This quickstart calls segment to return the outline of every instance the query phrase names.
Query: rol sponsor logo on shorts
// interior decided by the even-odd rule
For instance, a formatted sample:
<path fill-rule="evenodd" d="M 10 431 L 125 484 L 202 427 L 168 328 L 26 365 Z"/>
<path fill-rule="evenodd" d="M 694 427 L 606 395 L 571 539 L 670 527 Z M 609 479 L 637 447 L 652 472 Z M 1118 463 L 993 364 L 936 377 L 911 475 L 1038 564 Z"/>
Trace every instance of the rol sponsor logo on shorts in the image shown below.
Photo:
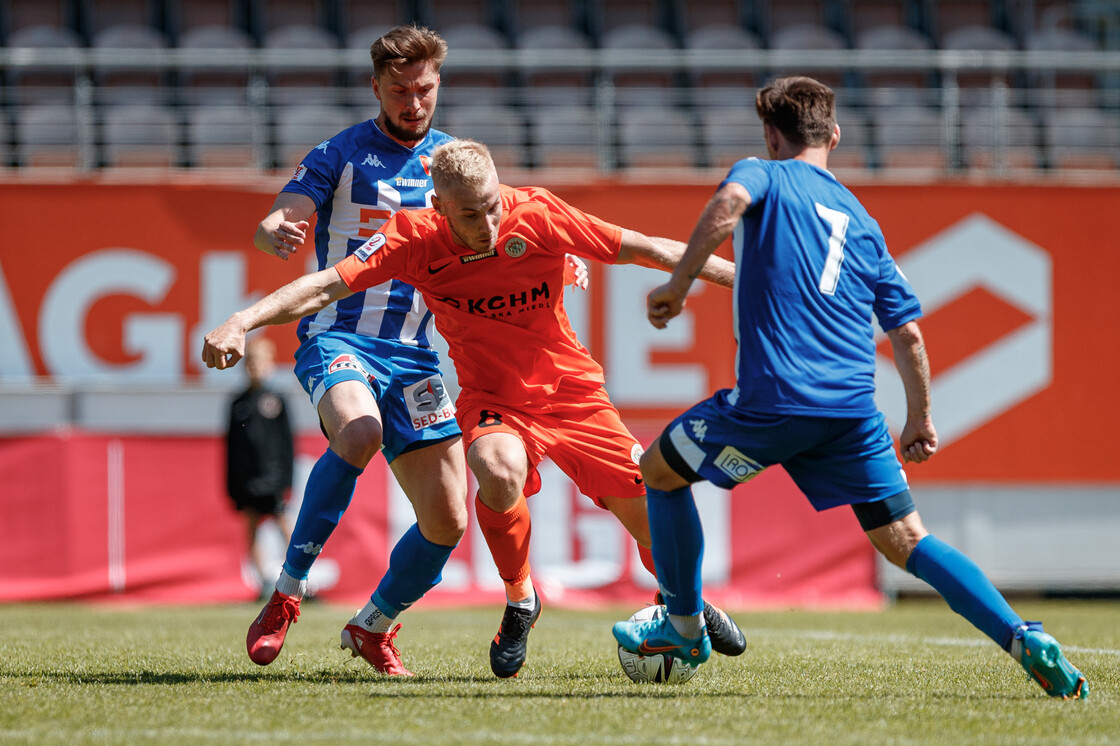
<path fill-rule="evenodd" d="M 715 459 L 715 465 L 721 470 L 727 474 L 735 481 L 741 483 L 745 482 L 757 475 L 765 468 L 760 464 L 731 446 L 726 446 Z"/>
<path fill-rule="evenodd" d="M 418 431 L 449 420 L 454 420 L 455 408 L 448 395 L 441 377 L 436 375 L 404 388 L 404 398 L 414 430 Z"/>
<path fill-rule="evenodd" d="M 368 378 L 368 374 L 359 360 L 352 354 L 344 354 L 338 356 L 332 360 L 328 367 L 328 374 L 332 374 L 344 370 L 352 370 L 360 373 Z"/>

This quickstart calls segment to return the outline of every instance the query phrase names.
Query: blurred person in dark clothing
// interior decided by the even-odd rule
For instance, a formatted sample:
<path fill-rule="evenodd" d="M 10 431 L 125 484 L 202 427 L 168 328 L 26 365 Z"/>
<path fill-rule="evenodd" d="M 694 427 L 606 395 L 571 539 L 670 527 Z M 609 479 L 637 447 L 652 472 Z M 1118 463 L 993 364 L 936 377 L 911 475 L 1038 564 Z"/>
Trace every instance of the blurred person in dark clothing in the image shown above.
<path fill-rule="evenodd" d="M 269 386 L 268 382 L 275 368 L 275 345 L 267 337 L 259 336 L 247 342 L 245 358 L 248 386 L 230 402 L 226 443 L 227 465 L 227 492 L 237 511 L 244 517 L 249 557 L 263 588 L 266 569 L 271 564 L 263 559 L 258 535 L 263 521 L 272 520 L 278 528 L 286 545 L 290 540 L 290 530 L 284 515 L 292 484 L 294 451 L 292 434 L 284 397 Z"/>

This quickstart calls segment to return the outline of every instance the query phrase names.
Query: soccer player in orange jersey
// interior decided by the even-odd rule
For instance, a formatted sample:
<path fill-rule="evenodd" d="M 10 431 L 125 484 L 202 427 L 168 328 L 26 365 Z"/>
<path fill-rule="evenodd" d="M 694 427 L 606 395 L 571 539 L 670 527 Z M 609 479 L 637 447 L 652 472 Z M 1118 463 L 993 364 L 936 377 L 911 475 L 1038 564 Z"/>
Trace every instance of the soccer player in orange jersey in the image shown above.
<path fill-rule="evenodd" d="M 526 498 L 541 489 L 536 466 L 547 455 L 599 506 L 611 511 L 638 542 L 645 566 L 653 572 L 644 488 L 637 463 L 642 451 L 605 394 L 603 371 L 577 339 L 567 319 L 562 300 L 568 254 L 612 264 L 630 263 L 671 270 L 684 250 L 680 242 L 646 236 L 587 215 L 543 189 L 501 186 L 488 150 L 477 142 L 458 140 L 435 149 L 430 166 L 435 193 L 432 209 L 397 212 L 366 244 L 332 268 L 300 278 L 235 316 L 208 336 L 203 357 L 211 366 L 237 360 L 245 333 L 257 326 L 289 322 L 350 294 L 393 278 L 411 283 L 422 293 L 448 346 L 462 389 L 455 412 L 463 431 L 468 463 L 480 485 L 475 504 L 479 523 L 506 588 L 508 605 L 490 651 L 491 668 L 498 677 L 516 676 L 525 660 L 528 634 L 542 608 L 533 586 L 528 563 L 530 527 Z M 705 609 L 714 648 L 732 656 L 743 651 L 742 634 L 727 615 L 710 606 Z M 700 278 L 730 288 L 735 267 L 725 260 L 712 256 L 700 271 Z"/>

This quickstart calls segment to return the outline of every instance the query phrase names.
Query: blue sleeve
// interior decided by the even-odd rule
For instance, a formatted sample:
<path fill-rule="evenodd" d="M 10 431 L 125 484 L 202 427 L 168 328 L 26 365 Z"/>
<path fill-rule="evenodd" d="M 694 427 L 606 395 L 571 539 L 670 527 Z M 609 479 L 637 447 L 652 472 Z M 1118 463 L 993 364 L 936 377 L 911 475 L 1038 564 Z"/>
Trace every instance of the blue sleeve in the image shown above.
<path fill-rule="evenodd" d="M 341 173 L 342 163 L 339 149 L 328 147 L 330 141 L 328 140 L 318 146 L 305 156 L 289 181 L 280 192 L 290 192 L 302 194 L 313 200 L 317 210 L 332 200 Z"/>
<path fill-rule="evenodd" d="M 897 328 L 922 316 L 921 306 L 909 282 L 898 267 L 891 255 L 884 249 L 880 257 L 880 277 L 875 290 L 876 295 L 873 310 L 881 328 L 885 331 Z"/>
<path fill-rule="evenodd" d="M 735 182 L 746 188 L 751 200 L 750 208 L 753 208 L 765 198 L 771 183 L 769 169 L 766 161 L 754 157 L 735 162 L 725 179 L 719 184 L 719 189 L 730 182 Z"/>

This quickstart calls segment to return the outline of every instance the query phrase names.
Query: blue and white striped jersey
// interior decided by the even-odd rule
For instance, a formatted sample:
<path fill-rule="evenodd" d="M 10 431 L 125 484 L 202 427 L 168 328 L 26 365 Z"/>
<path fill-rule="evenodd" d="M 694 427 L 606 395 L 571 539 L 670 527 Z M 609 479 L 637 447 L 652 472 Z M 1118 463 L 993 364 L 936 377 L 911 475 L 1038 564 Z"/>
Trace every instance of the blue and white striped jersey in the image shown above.
<path fill-rule="evenodd" d="M 765 161 L 753 158 L 736 163 L 725 180 L 744 185 L 752 202 L 732 234 L 736 265 L 735 330 L 738 343 L 737 386 L 728 398 L 731 405 L 748 412 L 833 417 L 871 416 L 877 411 L 874 400 L 875 349 L 873 315 L 887 331 L 921 316 L 921 307 L 911 287 L 888 252 L 882 232 L 855 196 L 828 171 L 799 160 Z"/>
<path fill-rule="evenodd" d="M 316 204 L 315 248 L 319 270 L 332 266 L 364 244 L 391 215 L 401 209 L 430 207 L 433 192 L 427 161 L 435 147 L 454 138 L 434 129 L 414 148 L 406 148 L 382 133 L 371 119 L 347 129 L 318 145 L 305 157 L 283 191 L 307 195 Z M 415 347 L 430 348 L 434 329 L 432 315 L 419 293 L 411 285 L 393 280 L 347 297 L 300 321 L 297 332 L 301 342 L 324 331 L 351 333 L 399 342 Z"/>

